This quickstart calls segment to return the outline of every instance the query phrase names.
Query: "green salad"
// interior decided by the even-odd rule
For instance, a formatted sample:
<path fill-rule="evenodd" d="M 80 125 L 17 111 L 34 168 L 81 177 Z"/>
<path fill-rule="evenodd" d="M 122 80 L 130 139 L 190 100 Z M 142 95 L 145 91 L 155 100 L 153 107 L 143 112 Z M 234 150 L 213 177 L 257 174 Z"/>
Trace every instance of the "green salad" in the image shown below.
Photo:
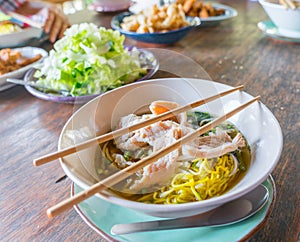
<path fill-rule="evenodd" d="M 98 94 L 132 82 L 144 76 L 147 72 L 146 68 L 143 68 L 139 57 L 139 51 L 135 48 L 129 51 L 125 49 L 123 44 L 125 37 L 118 32 L 111 29 L 107 29 L 103 27 L 99 27 L 91 23 L 83 23 L 72 26 L 64 32 L 64 37 L 56 42 L 53 49 L 49 52 L 49 56 L 44 59 L 43 65 L 38 68 L 34 75 L 38 79 L 38 83 L 47 87 L 59 90 L 67 90 L 71 96 L 78 96 L 94 94 Z"/>

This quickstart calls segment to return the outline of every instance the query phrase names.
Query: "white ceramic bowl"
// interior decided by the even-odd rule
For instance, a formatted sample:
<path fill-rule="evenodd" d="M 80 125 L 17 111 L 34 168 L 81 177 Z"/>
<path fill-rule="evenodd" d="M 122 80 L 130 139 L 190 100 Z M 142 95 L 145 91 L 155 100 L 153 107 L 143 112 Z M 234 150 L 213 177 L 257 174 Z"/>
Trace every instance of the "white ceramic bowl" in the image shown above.
<path fill-rule="evenodd" d="M 269 2 L 266 0 L 259 0 L 260 5 L 261 4 L 265 11 L 272 21 L 278 28 L 279 33 L 287 37 L 300 38 L 300 8 L 294 9 L 296 10 L 289 9 L 285 9 L 285 7 L 284 6 L 277 3 L 273 3 Z"/>
<path fill-rule="evenodd" d="M 43 30 L 38 28 L 33 27 L 30 27 L 26 28 L 21 30 L 23 31 L 10 33 L 8 34 L 4 34 L 0 35 L 0 48 L 9 48 L 27 45 L 29 45 L 32 40 L 41 38 L 41 37 L 43 33 Z"/>
<path fill-rule="evenodd" d="M 131 0 L 93 0 L 91 5 L 93 9 L 99 12 L 111 12 L 118 11 L 126 9 L 128 9 L 131 3 Z"/>
<path fill-rule="evenodd" d="M 230 86 L 210 81 L 196 79 L 166 78 L 140 82 L 122 87 L 106 93 L 94 99 L 75 112 L 63 128 L 59 141 L 58 150 L 100 134 L 107 133 L 120 117 L 139 110 L 155 100 L 166 100 L 175 101 L 182 105 L 219 93 L 230 88 Z M 249 169 L 240 182 L 229 191 L 221 196 L 202 201 L 175 205 L 157 205 L 135 202 L 123 199 L 106 191 L 102 194 L 97 194 L 96 196 L 109 202 L 147 214 L 160 217 L 179 217 L 202 213 L 212 209 L 224 203 L 239 197 L 253 189 L 265 180 L 278 162 L 282 148 L 282 135 L 280 127 L 276 119 L 266 106 L 261 103 L 254 103 L 230 119 L 245 136 L 251 147 L 252 153 L 252 160 Z M 60 163 L 65 172 L 76 184 L 85 189 L 97 181 L 97 176 L 95 166 L 95 160 L 100 151 L 97 144 L 94 146 L 63 158 Z M 236 92 L 197 108 L 203 111 L 207 111 L 214 115 L 221 115 L 252 98 L 249 94 L 242 92 Z"/>

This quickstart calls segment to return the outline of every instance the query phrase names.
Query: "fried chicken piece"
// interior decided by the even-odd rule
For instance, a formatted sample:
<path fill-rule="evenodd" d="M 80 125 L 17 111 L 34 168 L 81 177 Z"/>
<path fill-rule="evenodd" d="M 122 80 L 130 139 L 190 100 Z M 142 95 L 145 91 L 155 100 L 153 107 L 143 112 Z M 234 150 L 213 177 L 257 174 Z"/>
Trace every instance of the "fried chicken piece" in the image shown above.
<path fill-rule="evenodd" d="M 7 73 L 21 68 L 22 67 L 26 66 L 42 58 L 42 56 L 41 54 L 37 54 L 37 55 L 31 58 L 29 58 L 22 56 L 21 52 L 7 48 L 5 49 L 0 50 L 0 75 L 3 75 Z"/>

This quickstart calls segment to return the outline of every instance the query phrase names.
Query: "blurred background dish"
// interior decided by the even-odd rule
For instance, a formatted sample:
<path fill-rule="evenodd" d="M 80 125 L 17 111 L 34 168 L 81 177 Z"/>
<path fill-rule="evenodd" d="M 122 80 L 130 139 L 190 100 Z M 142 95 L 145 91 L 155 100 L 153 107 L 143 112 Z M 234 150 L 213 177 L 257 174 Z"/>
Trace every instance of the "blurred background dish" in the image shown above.
<path fill-rule="evenodd" d="M 28 44 L 32 45 L 32 44 L 28 42 L 44 39 L 49 37 L 43 35 L 43 30 L 38 28 L 32 27 L 28 27 L 21 30 L 21 31 L 4 34 L 0 35 L 0 48 L 9 48 L 23 46 Z"/>
<path fill-rule="evenodd" d="M 215 25 L 223 21 L 234 17 L 238 15 L 238 11 L 229 6 L 222 4 L 214 2 L 196 1 L 197 0 L 189 2 L 193 2 L 191 3 L 189 8 L 184 8 L 187 16 L 194 17 L 200 17 L 201 21 L 201 27 Z M 157 4 L 161 1 L 150 1 L 144 0 L 146 1 L 138 1 L 129 8 L 129 11 L 136 14 L 145 9 L 150 7 L 154 4 Z M 176 2 L 188 2 L 188 0 L 182 0 Z M 195 5 L 195 7 L 192 6 Z"/>
<path fill-rule="evenodd" d="M 149 8 L 155 4 L 160 5 L 160 3 L 163 1 L 157 0 L 137 0 L 132 2 L 135 2 L 129 7 L 129 11 L 135 14 L 139 13 L 143 10 Z"/>
<path fill-rule="evenodd" d="M 56 93 L 46 92 L 44 91 L 46 90 L 41 90 L 28 85 L 25 85 L 26 90 L 34 96 L 41 99 L 60 103 L 74 104 L 82 104 L 87 102 L 100 95 L 101 93 L 91 95 L 75 96 L 68 95 L 67 92 L 65 95 Z M 157 71 L 159 67 L 159 64 L 157 60 L 152 53 L 148 51 L 143 49 L 139 49 L 141 62 L 142 63 L 142 67 L 147 69 L 147 71 L 146 75 L 135 81 L 139 81 L 146 80 L 153 76 Z M 32 68 L 25 74 L 24 81 L 27 82 L 33 82 L 37 80 L 34 76 L 36 69 Z"/>
<path fill-rule="evenodd" d="M 6 21 L 1 21 L 0 24 L 0 35 L 8 34 L 22 31 L 22 27 L 18 24 L 10 21 L 8 20 L 4 20 Z"/>
<path fill-rule="evenodd" d="M 295 43 L 300 43 L 300 38 L 287 37 L 283 35 L 278 31 L 278 27 L 270 20 L 266 20 L 259 22 L 257 25 L 258 27 L 265 35 L 274 39 L 288 42 Z"/>
<path fill-rule="evenodd" d="M 133 14 L 129 12 L 124 12 L 114 17 L 111 22 L 111 25 L 113 29 L 117 30 L 126 36 L 137 41 L 142 42 L 157 44 L 167 45 L 175 43 L 179 41 L 183 38 L 195 27 L 199 26 L 201 23 L 200 18 L 195 18 L 187 17 L 186 20 L 189 24 L 190 25 L 174 30 L 172 30 L 163 32 L 143 33 L 139 33 L 122 29 L 121 24 L 122 24 L 125 17 L 132 16 Z"/>
<path fill-rule="evenodd" d="M 129 0 L 117 0 L 119 1 L 113 0 L 93 0 L 91 4 L 89 6 L 90 9 L 99 12 L 112 12 L 124 10 L 128 9 L 131 3 L 131 1 Z"/>
<path fill-rule="evenodd" d="M 259 2 L 267 14 L 275 25 L 277 26 L 278 32 L 281 36 L 292 38 L 300 38 L 300 8 L 296 7 L 295 9 L 289 8 L 286 7 L 280 4 L 276 1 L 266 0 L 259 0 Z"/>
<path fill-rule="evenodd" d="M 212 6 L 217 9 L 222 9 L 224 10 L 224 14 L 216 16 L 210 16 L 206 18 L 200 18 L 201 20 L 201 27 L 215 25 L 225 20 L 227 20 L 237 16 L 238 14 L 237 10 L 229 6 L 218 3 L 212 3 Z"/>
<path fill-rule="evenodd" d="M 21 48 L 15 48 L 11 50 L 20 52 L 23 57 L 28 58 L 32 58 L 38 55 L 42 55 L 42 58 L 38 60 L 33 63 L 27 65 L 13 71 L 0 75 L 0 91 L 4 90 L 13 86 L 15 85 L 7 82 L 6 81 L 7 78 L 17 78 L 15 79 L 23 78 L 24 74 L 31 68 L 39 62 L 43 60 L 41 59 L 45 57 L 48 55 L 48 52 L 43 49 L 35 47 L 25 47 Z"/>
<path fill-rule="evenodd" d="M 34 27 L 23 22 L 15 18 L 5 14 L 0 11 L 0 48 L 10 48 L 24 46 L 28 45 L 33 46 L 37 45 L 36 44 L 36 40 L 43 39 L 47 38 L 47 37 L 44 33 L 42 27 Z"/>

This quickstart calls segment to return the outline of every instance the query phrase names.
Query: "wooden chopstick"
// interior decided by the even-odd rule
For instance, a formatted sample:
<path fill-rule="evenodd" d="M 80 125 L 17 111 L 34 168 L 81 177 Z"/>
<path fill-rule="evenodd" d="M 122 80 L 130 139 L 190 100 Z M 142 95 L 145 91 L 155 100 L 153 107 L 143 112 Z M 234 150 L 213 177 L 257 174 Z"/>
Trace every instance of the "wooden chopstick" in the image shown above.
<path fill-rule="evenodd" d="M 285 9 L 292 8 L 290 9 L 295 10 L 297 7 L 295 3 L 293 1 L 289 0 L 279 0 L 279 3 L 284 6 Z"/>
<path fill-rule="evenodd" d="M 36 159 L 35 158 L 33 162 L 34 166 L 38 166 L 47 163 L 51 161 L 65 156 L 79 151 L 87 148 L 97 143 L 99 144 L 110 140 L 117 137 L 136 130 L 141 128 L 159 121 L 173 117 L 180 113 L 199 106 L 231 93 L 241 89 L 245 86 L 241 85 L 236 87 L 218 94 L 186 105 L 169 111 L 160 115 L 154 117 L 145 121 L 136 124 L 131 126 L 116 130 L 100 136 L 91 139 L 73 146 L 51 153 Z"/>
<path fill-rule="evenodd" d="M 48 209 L 47 212 L 48 217 L 51 218 L 58 215 L 66 210 L 92 196 L 97 193 L 101 192 L 103 190 L 116 184 L 125 179 L 137 171 L 149 164 L 153 163 L 158 159 L 179 148 L 184 144 L 196 138 L 200 135 L 210 130 L 214 127 L 228 119 L 239 112 L 244 109 L 251 104 L 259 100 L 261 96 L 258 96 L 243 104 L 224 115 L 219 117 L 203 126 L 199 128 L 195 131 L 177 140 L 177 141 L 153 154 L 152 155 L 141 160 L 132 165 L 125 168 L 112 175 L 93 185 L 87 189 L 71 197 Z"/>
<path fill-rule="evenodd" d="M 15 12 L 8 12 L 8 15 L 13 18 L 29 25 L 36 28 L 43 28 L 43 24 L 42 24 L 38 22 L 34 21 L 31 19 L 23 15 L 19 14 Z"/>
<path fill-rule="evenodd" d="M 285 0 L 289 8 L 292 8 L 290 9 L 295 10 L 296 8 L 296 6 L 293 1 L 289 0 Z"/>
<path fill-rule="evenodd" d="M 288 9 L 288 6 L 285 0 L 279 0 L 279 2 L 282 6 L 283 5 L 284 8 L 287 9 Z"/>

